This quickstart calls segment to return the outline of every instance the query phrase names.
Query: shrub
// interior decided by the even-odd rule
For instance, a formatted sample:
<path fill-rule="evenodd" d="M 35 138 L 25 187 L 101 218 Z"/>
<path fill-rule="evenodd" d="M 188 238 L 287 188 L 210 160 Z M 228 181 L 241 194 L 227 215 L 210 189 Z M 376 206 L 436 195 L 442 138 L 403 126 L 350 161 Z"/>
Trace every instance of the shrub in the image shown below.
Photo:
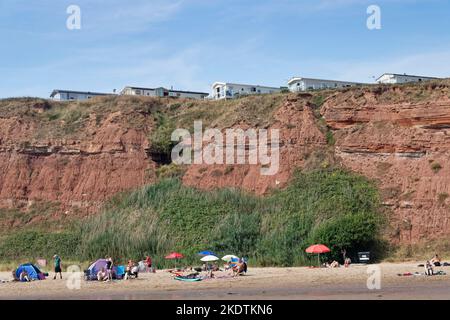
<path fill-rule="evenodd" d="M 442 167 L 439 163 L 435 162 L 434 161 L 431 165 L 431 169 L 432 169 L 434 173 L 438 173 L 442 168 Z"/>
<path fill-rule="evenodd" d="M 59 254 L 67 258 L 77 259 L 78 257 L 77 251 L 80 241 L 80 237 L 76 232 L 70 233 L 50 233 L 34 231 L 24 231 L 6 237 L 2 242 L 0 246 L 0 256 L 2 260 L 7 260 L 43 257 L 50 257 L 54 254 Z"/>
<path fill-rule="evenodd" d="M 321 95 L 316 95 L 313 99 L 312 103 L 318 108 L 319 108 L 323 105 L 325 101 L 325 97 Z"/>
<path fill-rule="evenodd" d="M 182 166 L 173 163 L 166 165 L 162 165 L 162 166 L 156 169 L 156 174 L 159 179 L 179 178 L 183 176 L 186 170 L 186 168 Z"/>
<path fill-rule="evenodd" d="M 328 145 L 333 146 L 335 143 L 335 139 L 333 134 L 331 130 L 328 130 L 326 133 L 326 137 L 327 143 Z"/>
<path fill-rule="evenodd" d="M 156 122 L 156 129 L 152 133 L 150 138 L 151 146 L 150 152 L 154 154 L 159 155 L 163 162 L 170 162 L 167 160 L 171 158 L 171 152 L 175 144 L 171 139 L 172 132 L 176 129 L 175 124 L 170 118 L 165 115 L 161 113 L 157 113 L 155 118 Z"/>
<path fill-rule="evenodd" d="M 187 265 L 199 263 L 196 252 L 207 249 L 222 254 L 235 254 L 249 257 L 253 264 L 287 266 L 307 264 L 310 258 L 303 250 L 316 241 L 323 242 L 337 252 L 344 247 L 350 252 L 369 248 L 377 242 L 379 218 L 379 198 L 375 187 L 365 178 L 340 170 L 320 170 L 306 173 L 297 173 L 290 186 L 284 190 L 278 190 L 264 199 L 237 190 L 225 189 L 206 192 L 183 186 L 176 179 L 164 180 L 155 185 L 148 186 L 131 193 L 122 195 L 113 200 L 103 213 L 83 223 L 80 253 L 83 260 L 88 260 L 105 255 L 111 255 L 117 258 L 141 259 L 146 252 L 152 255 L 159 266 L 173 266 L 173 262 L 166 262 L 163 257 L 170 251 L 179 251 L 187 257 L 182 262 Z"/>

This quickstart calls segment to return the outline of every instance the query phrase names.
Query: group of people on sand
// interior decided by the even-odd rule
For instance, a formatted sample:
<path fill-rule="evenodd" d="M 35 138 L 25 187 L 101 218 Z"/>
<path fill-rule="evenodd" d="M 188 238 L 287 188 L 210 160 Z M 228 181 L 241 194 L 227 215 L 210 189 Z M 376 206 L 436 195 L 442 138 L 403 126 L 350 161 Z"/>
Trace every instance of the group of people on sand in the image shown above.
<path fill-rule="evenodd" d="M 206 278 L 215 278 L 214 272 L 226 271 L 230 272 L 233 277 L 239 276 L 247 273 L 247 261 L 243 258 L 241 258 L 237 261 L 231 261 L 224 264 L 223 269 L 220 268 L 217 263 L 211 264 L 204 263 L 201 268 L 186 267 L 183 271 L 186 272 L 199 272 L 203 271 L 207 273 Z M 138 278 L 140 270 L 144 270 L 147 272 L 155 272 L 151 257 L 146 255 L 145 260 L 136 263 L 130 259 L 125 267 L 123 278 L 125 280 L 134 278 Z M 113 280 L 114 274 L 114 263 L 112 257 L 108 256 L 105 258 L 106 263 L 95 275 L 98 281 L 107 282 Z M 54 274 L 53 279 L 56 280 L 58 276 L 61 280 L 63 278 L 62 271 L 62 258 L 56 254 L 53 257 L 53 264 Z M 18 275 L 15 269 L 12 271 L 13 281 L 28 282 L 33 280 L 24 268 Z M 173 270 L 174 274 L 180 271 L 178 270 Z"/>
<path fill-rule="evenodd" d="M 13 281 L 26 282 L 31 282 L 32 280 L 27 271 L 26 270 L 22 270 L 19 274 L 19 276 L 17 276 L 16 270 L 13 270 L 12 273 Z"/>
<path fill-rule="evenodd" d="M 234 262 L 231 261 L 224 264 L 223 269 L 221 269 L 217 263 L 210 264 L 204 263 L 201 267 L 195 268 L 191 267 L 186 267 L 181 270 L 170 270 L 168 271 L 177 276 L 190 277 L 198 277 L 200 272 L 205 272 L 206 274 L 205 278 L 211 279 L 215 278 L 215 272 L 228 271 L 234 277 L 236 277 L 247 273 L 248 266 L 247 262 L 244 258 L 240 258 L 238 261 Z M 182 273 L 186 274 L 188 275 L 182 275 Z"/>
<path fill-rule="evenodd" d="M 105 281 L 105 282 L 113 280 L 113 270 L 114 264 L 112 259 L 109 255 L 106 259 L 106 265 L 98 271 L 97 276 L 97 281 Z M 136 264 L 133 260 L 129 260 L 125 268 L 125 272 L 122 279 L 126 280 L 134 278 L 138 278 L 139 272 L 141 268 L 137 262 Z M 146 256 L 145 260 L 143 261 L 145 268 L 146 272 L 155 272 L 155 269 L 153 267 L 152 260 L 150 256 Z"/>
<path fill-rule="evenodd" d="M 12 270 L 11 275 L 12 273 L 12 278 L 10 281 L 26 282 L 30 282 L 34 280 L 27 271 L 26 269 L 22 269 L 17 275 L 17 270 L 15 269 L 16 270 Z M 54 272 L 54 276 L 53 279 L 56 280 L 57 278 L 58 273 L 60 277 L 61 280 L 62 278 L 62 261 L 60 256 L 56 254 L 53 257 Z"/>
<path fill-rule="evenodd" d="M 114 266 L 112 258 L 108 256 L 108 257 L 105 258 L 106 262 L 106 265 L 100 269 L 97 273 L 97 280 L 100 281 L 111 281 L 113 278 L 113 266 Z"/>
<path fill-rule="evenodd" d="M 334 260 L 331 262 L 329 262 L 329 261 L 323 264 L 322 267 L 327 268 L 337 268 L 341 267 L 341 266 L 338 261 Z M 344 262 L 343 266 L 346 268 L 348 268 L 349 267 L 351 263 L 351 259 L 348 257 L 347 256 L 344 260 Z"/>

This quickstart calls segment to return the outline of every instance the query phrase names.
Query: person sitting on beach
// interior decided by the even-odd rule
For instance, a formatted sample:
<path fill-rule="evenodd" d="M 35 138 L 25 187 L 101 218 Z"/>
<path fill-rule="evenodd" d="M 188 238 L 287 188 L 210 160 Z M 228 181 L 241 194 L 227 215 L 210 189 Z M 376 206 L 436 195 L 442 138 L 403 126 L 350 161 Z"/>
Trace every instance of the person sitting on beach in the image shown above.
<path fill-rule="evenodd" d="M 434 271 L 433 266 L 430 261 L 426 261 L 425 268 L 425 275 L 430 276 L 434 275 Z"/>
<path fill-rule="evenodd" d="M 328 268 L 336 268 L 340 266 L 338 262 L 334 260 L 332 263 L 327 265 Z"/>
<path fill-rule="evenodd" d="M 233 268 L 233 276 L 236 276 L 234 277 L 241 275 L 246 269 L 246 263 L 244 262 L 238 262 Z"/>
<path fill-rule="evenodd" d="M 347 257 L 346 259 L 345 257 L 344 263 L 344 267 L 348 268 L 349 267 L 351 263 L 351 259 Z"/>
<path fill-rule="evenodd" d="M 139 268 L 132 260 L 129 260 L 127 266 L 126 265 L 126 270 L 124 278 L 126 280 L 129 278 L 133 277 L 138 278 Z"/>
<path fill-rule="evenodd" d="M 207 277 L 211 279 L 215 278 L 215 276 L 213 272 L 213 269 L 212 268 L 208 271 L 207 276 Z"/>
<path fill-rule="evenodd" d="M 211 270 L 216 271 L 220 271 L 220 270 L 219 266 L 215 263 L 211 266 Z"/>
<path fill-rule="evenodd" d="M 242 260 L 243 266 L 243 271 L 246 275 L 247 274 L 248 264 L 247 265 L 247 260 L 243 258 Z"/>
<path fill-rule="evenodd" d="M 99 272 L 97 274 L 97 280 L 100 281 L 107 281 L 108 279 L 108 277 L 107 272 L 105 268 L 101 268 Z"/>
<path fill-rule="evenodd" d="M 29 282 L 31 281 L 27 272 L 28 271 L 23 270 L 20 274 L 19 277 L 19 281 L 22 282 Z"/>
<path fill-rule="evenodd" d="M 431 264 L 435 266 L 439 266 L 437 267 L 441 266 L 441 260 L 439 256 L 437 255 L 439 254 L 435 254 L 435 255 L 430 261 Z"/>

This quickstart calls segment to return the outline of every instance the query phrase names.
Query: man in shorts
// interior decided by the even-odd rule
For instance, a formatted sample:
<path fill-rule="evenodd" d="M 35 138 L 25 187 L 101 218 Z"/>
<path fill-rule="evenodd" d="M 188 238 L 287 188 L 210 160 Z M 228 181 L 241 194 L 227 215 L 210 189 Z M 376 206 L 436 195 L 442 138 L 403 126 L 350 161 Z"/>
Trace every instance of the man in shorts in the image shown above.
<path fill-rule="evenodd" d="M 60 278 L 61 280 L 62 278 L 61 262 L 61 258 L 57 255 L 55 255 L 53 256 L 54 262 L 54 270 L 55 274 L 53 279 L 56 280 L 57 275 L 59 272 Z"/>

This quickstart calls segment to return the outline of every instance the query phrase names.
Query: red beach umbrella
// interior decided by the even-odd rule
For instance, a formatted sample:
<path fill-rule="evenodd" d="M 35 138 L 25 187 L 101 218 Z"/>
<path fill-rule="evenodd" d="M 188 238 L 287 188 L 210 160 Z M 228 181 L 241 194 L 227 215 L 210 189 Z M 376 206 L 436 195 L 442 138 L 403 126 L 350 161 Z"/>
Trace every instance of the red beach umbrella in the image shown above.
<path fill-rule="evenodd" d="M 164 258 L 170 260 L 175 260 L 175 269 L 177 269 L 176 266 L 176 260 L 184 258 L 184 257 L 181 253 L 173 252 L 171 253 Z"/>
<path fill-rule="evenodd" d="M 316 244 L 309 247 L 305 250 L 305 252 L 318 255 L 318 264 L 320 268 L 320 254 L 325 253 L 327 253 L 331 251 L 328 247 L 322 244 Z"/>
<path fill-rule="evenodd" d="M 173 252 L 171 253 L 164 258 L 166 259 L 180 259 L 184 257 L 181 253 Z"/>
<path fill-rule="evenodd" d="M 327 253 L 331 251 L 328 247 L 322 244 L 316 244 L 309 247 L 305 250 L 307 253 L 318 254 Z"/>

